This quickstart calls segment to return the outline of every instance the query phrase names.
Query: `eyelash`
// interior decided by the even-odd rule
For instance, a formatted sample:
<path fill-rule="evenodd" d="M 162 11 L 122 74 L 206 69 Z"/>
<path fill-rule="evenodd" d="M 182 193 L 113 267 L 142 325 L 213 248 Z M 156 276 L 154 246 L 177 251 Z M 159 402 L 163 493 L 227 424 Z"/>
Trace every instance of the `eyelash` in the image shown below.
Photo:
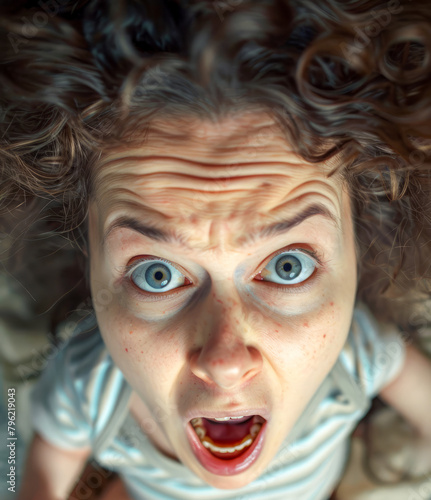
<path fill-rule="evenodd" d="M 261 280 L 258 281 L 262 281 L 272 288 L 285 293 L 302 293 L 308 291 L 312 285 L 311 286 L 310 280 L 314 283 L 320 279 L 322 271 L 324 267 L 323 261 L 316 251 L 297 247 L 292 247 L 290 248 L 285 248 L 280 250 L 265 260 L 262 269 L 252 276 L 254 278 L 262 272 L 268 264 L 270 262 L 278 256 L 284 253 L 291 252 L 304 253 L 315 261 L 316 268 L 310 276 L 304 281 L 298 284 L 284 285 L 278 283 Z"/>
<path fill-rule="evenodd" d="M 312 274 L 303 282 L 286 286 L 281 284 L 264 280 L 257 280 L 263 282 L 268 286 L 281 292 L 290 293 L 299 293 L 306 292 L 311 286 L 310 281 L 315 282 L 319 280 L 324 265 L 322 260 L 318 253 L 312 250 L 296 247 L 282 249 L 277 252 L 264 261 L 263 267 L 251 277 L 254 278 L 264 270 L 268 263 L 281 254 L 289 252 L 295 252 L 304 253 L 315 261 L 316 268 Z M 136 268 L 141 264 L 148 261 L 159 261 L 164 262 L 174 267 L 181 272 L 172 262 L 163 258 L 159 257 L 140 258 L 136 257 L 120 271 L 122 276 L 121 280 L 126 282 L 127 286 L 131 288 L 133 293 L 139 298 L 146 297 L 154 300 L 162 300 L 165 298 L 171 298 L 177 293 L 181 293 L 184 288 L 188 288 L 189 285 L 182 286 L 164 293 L 151 293 L 141 289 L 131 281 L 131 275 Z M 186 279 L 193 283 L 190 279 L 185 276 Z"/>
<path fill-rule="evenodd" d="M 186 285 L 169 291 L 164 293 L 151 293 L 141 289 L 136 285 L 135 285 L 131 279 L 131 275 L 136 268 L 141 264 L 148 261 L 159 261 L 164 262 L 174 267 L 178 270 L 177 266 L 168 260 L 160 257 L 154 258 L 144 258 L 134 257 L 132 261 L 123 268 L 121 272 L 122 275 L 121 280 L 126 283 L 126 285 L 138 299 L 142 299 L 143 296 L 153 301 L 162 300 L 165 298 L 171 298 L 178 293 L 182 293 L 183 289 L 189 287 Z M 184 277 L 192 283 L 186 276 Z"/>

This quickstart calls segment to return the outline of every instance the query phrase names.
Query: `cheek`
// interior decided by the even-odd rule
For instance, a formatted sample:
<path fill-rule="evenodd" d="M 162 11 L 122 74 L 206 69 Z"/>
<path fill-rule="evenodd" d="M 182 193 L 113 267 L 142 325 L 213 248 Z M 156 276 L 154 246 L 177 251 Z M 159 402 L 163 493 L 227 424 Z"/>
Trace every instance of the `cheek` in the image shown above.
<path fill-rule="evenodd" d="M 343 306 L 338 306 L 334 300 L 328 300 L 313 312 L 291 318 L 282 322 L 273 322 L 271 328 L 267 329 L 265 335 L 265 342 L 268 347 L 268 355 L 274 363 L 290 376 L 297 376 L 303 373 L 326 373 L 328 369 L 336 360 L 346 340 L 350 325 L 351 315 L 347 314 Z"/>
<path fill-rule="evenodd" d="M 97 315 L 100 328 L 106 345 L 114 361 L 132 385 L 142 385 L 142 380 L 152 379 L 154 384 L 160 386 L 169 381 L 173 373 L 179 370 L 182 362 L 185 358 L 183 348 L 178 340 L 180 338 L 178 332 L 166 329 L 162 330 L 155 328 L 153 324 L 142 321 L 124 311 L 114 307 L 109 307 L 109 311 Z"/>

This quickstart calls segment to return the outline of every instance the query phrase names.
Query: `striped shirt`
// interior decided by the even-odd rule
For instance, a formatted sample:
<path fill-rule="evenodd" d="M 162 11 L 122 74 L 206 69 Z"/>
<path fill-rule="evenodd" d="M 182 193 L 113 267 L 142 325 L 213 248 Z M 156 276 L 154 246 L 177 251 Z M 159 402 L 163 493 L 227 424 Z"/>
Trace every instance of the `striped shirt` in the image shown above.
<path fill-rule="evenodd" d="M 93 451 L 92 456 L 101 465 L 120 474 L 132 498 L 139 500 L 172 500 L 176 499 L 201 500 L 229 499 L 234 500 L 326 500 L 339 482 L 349 456 L 349 436 L 359 421 L 368 410 L 373 397 L 398 374 L 404 362 L 405 348 L 401 334 L 395 326 L 378 323 L 364 304 L 358 303 L 355 308 L 348 338 L 334 366 L 317 391 L 272 461 L 259 478 L 244 487 L 232 490 L 218 489 L 207 484 L 181 463 L 166 456 L 153 446 L 146 436 L 145 431 L 130 414 L 129 403 L 132 390 L 106 349 L 93 314 L 77 320 L 71 333 L 58 352 L 49 362 L 32 394 L 32 420 L 34 428 L 47 441 L 60 448 L 73 449 L 90 445 Z M 72 319 L 62 327 L 70 329 Z"/>

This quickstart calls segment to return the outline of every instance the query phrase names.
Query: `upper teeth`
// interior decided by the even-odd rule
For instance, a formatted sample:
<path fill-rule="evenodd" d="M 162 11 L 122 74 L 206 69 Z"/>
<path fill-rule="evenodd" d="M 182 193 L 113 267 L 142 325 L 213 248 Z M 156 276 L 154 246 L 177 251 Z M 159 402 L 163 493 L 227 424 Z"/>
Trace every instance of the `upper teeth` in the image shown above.
<path fill-rule="evenodd" d="M 204 426 L 203 421 L 201 417 L 199 417 L 191 420 L 191 422 L 194 427 L 199 426 Z M 227 421 L 233 419 L 233 420 L 237 419 L 241 419 L 245 417 L 242 416 L 237 416 L 239 417 L 224 417 L 214 418 L 214 420 L 219 421 Z"/>
<path fill-rule="evenodd" d="M 214 417 L 215 420 L 220 421 L 225 421 L 233 419 L 233 420 L 237 419 L 241 419 L 245 417 L 241 416 L 238 416 L 236 417 L 224 417 L 218 418 Z"/>

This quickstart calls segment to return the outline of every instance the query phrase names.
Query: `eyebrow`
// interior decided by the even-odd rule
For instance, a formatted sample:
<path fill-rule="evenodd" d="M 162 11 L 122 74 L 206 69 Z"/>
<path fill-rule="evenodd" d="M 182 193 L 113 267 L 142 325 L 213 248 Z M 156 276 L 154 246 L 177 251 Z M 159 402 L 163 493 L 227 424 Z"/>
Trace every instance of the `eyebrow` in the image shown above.
<path fill-rule="evenodd" d="M 338 230 L 340 227 L 339 220 L 327 207 L 322 204 L 317 203 L 307 207 L 301 212 L 295 215 L 291 218 L 279 221 L 258 229 L 256 233 L 252 233 L 244 238 L 241 238 L 239 248 L 243 248 L 263 239 L 267 239 L 288 231 L 292 228 L 299 225 L 307 219 L 314 216 L 319 215 L 324 217 L 333 223 Z M 135 218 L 126 216 L 121 216 L 114 220 L 109 226 L 105 232 L 103 238 L 103 244 L 104 246 L 110 234 L 117 228 L 124 228 L 132 230 L 152 240 L 168 243 L 176 243 L 184 248 L 191 249 L 183 236 L 173 230 L 166 230 L 150 225 L 148 225 Z"/>

